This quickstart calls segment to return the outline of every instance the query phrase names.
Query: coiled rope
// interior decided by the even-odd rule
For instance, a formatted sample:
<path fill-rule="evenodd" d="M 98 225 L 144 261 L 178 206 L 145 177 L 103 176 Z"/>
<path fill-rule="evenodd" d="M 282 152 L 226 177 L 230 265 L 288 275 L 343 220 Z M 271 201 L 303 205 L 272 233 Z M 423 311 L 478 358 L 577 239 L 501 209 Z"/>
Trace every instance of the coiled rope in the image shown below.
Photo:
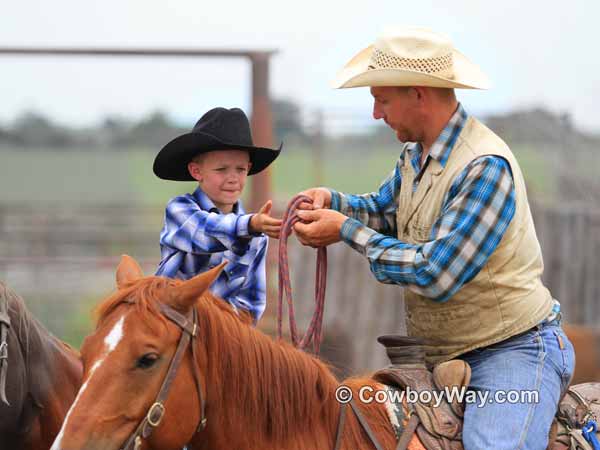
<path fill-rule="evenodd" d="M 312 199 L 305 195 L 296 195 L 289 203 L 283 218 L 279 244 L 279 273 L 278 318 L 278 336 L 281 340 L 283 336 L 283 312 L 284 294 L 287 300 L 291 341 L 298 349 L 305 349 L 312 341 L 314 353 L 318 355 L 322 338 L 322 326 L 324 311 L 327 263 L 327 252 L 326 247 L 319 247 L 317 253 L 315 291 L 315 310 L 305 334 L 299 340 L 292 295 L 287 248 L 288 237 L 292 233 L 294 224 L 300 220 L 296 211 L 301 202 L 312 203 Z"/>

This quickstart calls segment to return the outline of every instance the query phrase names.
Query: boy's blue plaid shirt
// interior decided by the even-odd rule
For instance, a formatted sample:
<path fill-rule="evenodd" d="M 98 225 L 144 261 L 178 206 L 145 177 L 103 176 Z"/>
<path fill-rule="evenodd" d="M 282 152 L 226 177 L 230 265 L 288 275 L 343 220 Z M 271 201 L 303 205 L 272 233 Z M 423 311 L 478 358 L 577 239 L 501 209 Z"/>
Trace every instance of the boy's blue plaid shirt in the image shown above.
<path fill-rule="evenodd" d="M 266 301 L 266 275 L 265 268 L 268 239 L 265 235 L 250 235 L 248 228 L 252 214 L 245 214 L 240 201 L 235 204 L 233 213 L 223 215 L 201 189 L 197 188 L 193 194 L 187 194 L 171 199 L 165 209 L 165 223 L 160 236 L 161 260 L 156 274 L 173 278 L 187 279 L 218 265 L 225 259 L 230 261 L 210 289 L 212 293 L 228 301 L 236 308 L 244 309 L 250 312 L 256 323 L 264 312 Z"/>
<path fill-rule="evenodd" d="M 495 156 L 484 156 L 473 161 L 454 181 L 443 202 L 440 216 L 432 228 L 430 242 L 418 245 L 408 244 L 397 239 L 396 212 L 401 184 L 400 160 L 393 171 L 381 185 L 378 192 L 364 195 L 346 195 L 332 190 L 332 208 L 350 217 L 344 222 L 341 232 L 342 239 L 369 259 L 371 270 L 380 282 L 406 285 L 415 292 L 440 302 L 446 301 L 463 285 L 472 279 L 479 272 L 498 245 L 515 213 L 515 193 L 510 165 L 502 158 Z M 423 167 L 433 158 L 445 165 L 456 141 L 468 117 L 460 103 L 458 108 L 430 150 Z M 419 144 L 409 144 L 407 155 L 417 175 L 412 189 L 416 190 L 422 171 L 420 164 L 422 148 Z"/>

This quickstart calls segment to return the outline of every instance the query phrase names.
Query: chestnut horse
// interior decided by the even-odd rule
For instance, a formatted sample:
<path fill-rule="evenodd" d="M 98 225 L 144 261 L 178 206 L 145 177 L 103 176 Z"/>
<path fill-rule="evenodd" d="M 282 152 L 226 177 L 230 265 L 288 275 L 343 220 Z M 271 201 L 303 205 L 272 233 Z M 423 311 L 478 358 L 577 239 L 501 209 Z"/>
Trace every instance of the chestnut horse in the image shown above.
<path fill-rule="evenodd" d="M 4 370 L 6 374 L 6 393 L 8 404 L 0 400 L 0 449 L 34 450 L 48 450 L 59 431 L 65 416 L 79 389 L 82 375 L 82 366 L 78 352 L 52 335 L 30 314 L 21 298 L 0 282 L 0 302 L 6 302 L 10 324 L 7 337 L 7 344 L 8 361 Z"/>
<path fill-rule="evenodd" d="M 144 278 L 139 266 L 132 258 L 124 256 L 117 270 L 117 291 L 98 306 L 96 331 L 86 338 L 81 348 L 84 370 L 84 383 L 51 450 L 116 450 L 132 440 L 149 410 L 157 411 L 155 401 L 184 331 L 164 311 L 174 309 L 179 317 L 197 315 L 196 327 L 188 334 L 193 335 L 173 380 L 164 405 L 164 414 L 151 420 L 159 423 L 150 436 L 145 435 L 138 444 L 143 449 L 177 450 L 186 445 L 189 449 L 300 450 L 334 449 L 340 409 L 334 393 L 339 384 L 327 366 L 317 358 L 294 348 L 288 343 L 274 340 L 250 325 L 250 316 L 238 314 L 224 301 L 211 295 L 207 289 L 221 270 L 220 266 L 186 281 L 153 276 Z M 356 403 L 383 449 L 395 449 L 396 439 L 385 405 Z M 347 407 L 340 449 L 349 450 L 374 448 L 351 410 Z M 382 387 L 372 380 L 355 378 L 344 382 L 356 392 L 360 386 Z M 196 389 L 195 366 L 199 369 L 200 393 Z M 415 437 L 409 449 L 424 449 Z M 203 415 L 206 420 L 204 427 L 199 427 Z"/>

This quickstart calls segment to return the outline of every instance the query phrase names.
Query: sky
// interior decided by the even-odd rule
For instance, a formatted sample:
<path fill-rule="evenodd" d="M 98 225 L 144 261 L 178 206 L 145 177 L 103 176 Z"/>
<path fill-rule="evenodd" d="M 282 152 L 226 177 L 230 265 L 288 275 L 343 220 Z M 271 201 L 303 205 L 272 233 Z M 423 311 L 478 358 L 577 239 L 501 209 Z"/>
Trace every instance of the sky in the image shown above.
<path fill-rule="evenodd" d="M 461 91 L 457 94 L 469 112 L 480 115 L 541 106 L 558 113 L 569 112 L 578 128 L 600 133 L 600 60 L 598 56 L 600 4 L 597 0 L 549 1 L 504 0 L 499 2 L 469 0 L 369 1 L 344 0 L 290 2 L 269 0 L 241 1 L 70 0 L 36 1 L 3 2 L 0 17 L 0 46 L 77 46 L 277 49 L 271 64 L 271 95 L 296 101 L 307 111 L 321 108 L 332 114 L 349 115 L 358 120 L 370 121 L 371 99 L 367 88 L 335 90 L 328 85 L 339 69 L 359 50 L 371 44 L 385 27 L 398 25 L 423 26 L 449 35 L 458 49 L 487 73 L 494 87 L 487 91 Z M 25 110 L 38 110 L 60 123 L 80 126 L 93 125 L 109 114 L 137 119 L 160 108 L 180 123 L 192 123 L 207 110 L 216 106 L 239 106 L 250 112 L 250 64 L 242 59 L 178 59 L 26 57 L 2 56 L 0 60 L 0 99 L 0 123 L 9 122 Z"/>

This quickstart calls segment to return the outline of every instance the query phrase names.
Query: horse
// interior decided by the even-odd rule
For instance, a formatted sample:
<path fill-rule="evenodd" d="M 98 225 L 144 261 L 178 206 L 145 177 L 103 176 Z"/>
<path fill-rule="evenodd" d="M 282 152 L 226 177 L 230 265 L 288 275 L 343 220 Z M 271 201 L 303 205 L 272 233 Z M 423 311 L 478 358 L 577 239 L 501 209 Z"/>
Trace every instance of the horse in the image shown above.
<path fill-rule="evenodd" d="M 360 398 L 359 391 L 380 392 L 386 388 L 371 376 L 351 378 L 339 383 L 328 366 L 316 357 L 295 348 L 289 343 L 273 339 L 255 328 L 249 315 L 235 310 L 225 301 L 212 295 L 207 289 L 223 269 L 224 263 L 187 281 L 152 276 L 144 277 L 140 267 L 132 258 L 124 256 L 116 271 L 117 290 L 98 305 L 95 331 L 86 338 L 81 348 L 84 371 L 83 384 L 50 450 L 178 450 L 185 446 L 191 450 L 243 449 L 248 450 L 349 450 L 378 448 L 388 450 L 397 449 L 398 439 L 394 426 L 394 407 L 384 402 L 358 402 L 350 409 L 345 407 L 338 388 L 349 388 L 354 398 Z M 401 438 L 408 437 L 408 450 L 426 450 L 419 434 L 404 433 Z M 564 450 L 569 447 L 555 443 L 556 427 L 550 441 L 552 450 Z M 416 416 L 405 415 L 404 430 L 410 430 Z"/>
<path fill-rule="evenodd" d="M 78 352 L 52 335 L 31 314 L 20 297 L 0 281 L 0 303 L 4 303 L 2 310 L 6 310 L 9 324 L 5 348 L 8 357 L 0 371 L 4 371 L 6 399 L 0 401 L 0 447 L 4 449 L 35 450 L 48 450 L 60 430 L 64 418 L 79 389 L 83 371 Z"/>
<path fill-rule="evenodd" d="M 95 331 L 85 339 L 80 350 L 84 366 L 84 379 L 82 387 L 51 450 L 115 450 L 123 448 L 175 450 L 185 446 L 189 449 L 301 450 L 334 449 L 342 405 L 336 399 L 335 391 L 340 385 L 327 365 L 316 357 L 294 348 L 291 344 L 273 339 L 251 325 L 251 316 L 234 310 L 228 303 L 212 295 L 207 289 L 222 269 L 222 265 L 186 281 L 153 276 L 144 277 L 139 265 L 131 258 L 124 256 L 117 269 L 117 290 L 97 306 Z M 384 403 L 360 403 L 360 410 L 383 449 L 395 449 L 397 440 Z M 355 414 L 347 413 L 339 440 L 339 450 L 371 448 L 370 440 Z M 361 385 L 380 390 L 381 385 L 369 378 L 352 378 L 343 382 L 356 394 Z M 188 335 L 191 351 L 181 352 L 180 342 Z M 423 450 L 416 437 L 408 449 Z M 175 374 L 169 370 L 173 360 L 178 360 L 179 368 Z M 163 390 L 165 383 L 171 385 L 167 396 Z M 188 319 L 195 314 L 196 318 L 193 322 Z"/>

